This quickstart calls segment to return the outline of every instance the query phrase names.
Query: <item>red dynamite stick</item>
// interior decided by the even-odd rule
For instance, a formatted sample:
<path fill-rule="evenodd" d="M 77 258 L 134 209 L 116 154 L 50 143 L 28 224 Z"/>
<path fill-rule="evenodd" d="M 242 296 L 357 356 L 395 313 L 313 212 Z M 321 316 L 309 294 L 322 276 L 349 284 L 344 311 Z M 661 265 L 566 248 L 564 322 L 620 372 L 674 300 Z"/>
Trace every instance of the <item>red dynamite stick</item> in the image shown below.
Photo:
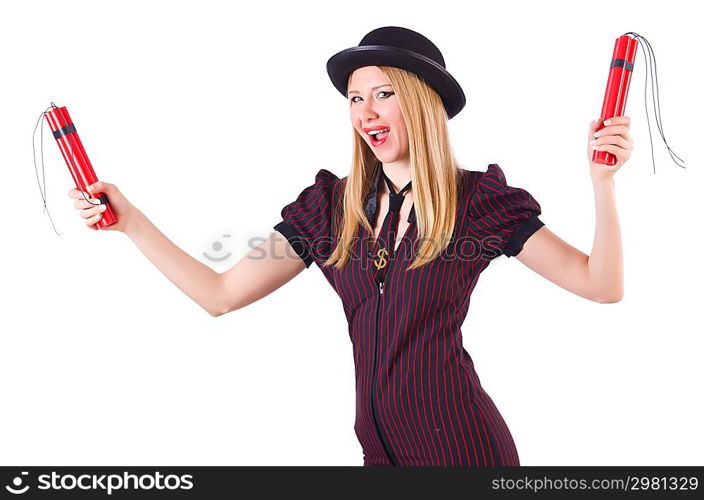
<path fill-rule="evenodd" d="M 45 112 L 44 115 L 51 129 L 75 183 L 78 190 L 88 192 L 87 187 L 98 181 L 78 134 L 66 107 L 56 107 L 52 105 L 51 111 Z M 92 226 L 93 229 L 101 229 L 117 222 L 117 218 L 107 200 L 107 196 L 103 193 L 92 193 L 95 198 L 99 198 L 106 208 L 102 215 L 101 219 Z"/>
<path fill-rule="evenodd" d="M 614 116 L 622 116 L 624 112 L 634 63 L 638 44 L 637 40 L 627 35 L 623 35 L 616 39 L 601 113 L 601 124 L 597 130 L 604 128 L 603 121 Z M 592 162 L 612 166 L 616 164 L 617 160 L 616 156 L 610 152 L 593 150 Z"/>

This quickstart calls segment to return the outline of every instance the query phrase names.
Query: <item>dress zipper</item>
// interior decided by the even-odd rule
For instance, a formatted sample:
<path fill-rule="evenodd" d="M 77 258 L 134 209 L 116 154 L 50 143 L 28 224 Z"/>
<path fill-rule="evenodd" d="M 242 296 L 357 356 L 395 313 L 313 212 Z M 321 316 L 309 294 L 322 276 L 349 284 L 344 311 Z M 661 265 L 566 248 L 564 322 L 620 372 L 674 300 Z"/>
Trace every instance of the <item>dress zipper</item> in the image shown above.
<path fill-rule="evenodd" d="M 377 348 L 379 332 L 379 322 L 380 302 L 384 292 L 384 282 L 382 281 L 378 283 L 379 294 L 377 295 L 376 312 L 376 326 L 374 342 L 373 368 L 372 375 L 371 403 L 372 415 L 375 426 L 379 437 L 385 450 L 388 459 L 394 467 L 397 463 L 392 457 L 392 453 L 383 436 L 379 423 L 379 419 L 377 414 L 375 405 L 376 381 L 377 352 Z"/>

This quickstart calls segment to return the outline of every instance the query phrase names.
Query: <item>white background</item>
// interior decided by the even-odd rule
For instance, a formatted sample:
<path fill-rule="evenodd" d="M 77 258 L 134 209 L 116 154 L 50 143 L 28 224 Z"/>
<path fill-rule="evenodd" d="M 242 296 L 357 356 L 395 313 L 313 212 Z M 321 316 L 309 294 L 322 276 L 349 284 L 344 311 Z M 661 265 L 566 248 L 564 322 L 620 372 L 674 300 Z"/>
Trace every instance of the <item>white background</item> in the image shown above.
<path fill-rule="evenodd" d="M 674 164 L 657 129 L 649 81 L 648 106 L 656 167 L 653 173 L 645 100 L 645 54 L 640 44 L 626 112 L 633 120 L 634 154 L 616 175 L 616 193 L 625 254 L 625 297 L 616 304 L 593 303 L 554 285 L 512 258 L 498 257 L 479 280 L 462 334 L 483 383 L 513 432 L 522 465 L 701 465 L 704 459 L 701 304 L 702 84 L 700 27 L 690 2 L 419 2 L 375 2 L 23 2 L 5 3 L 0 11 L 2 58 L 0 138 L 2 146 L 0 372 L 0 464 L 5 465 L 362 465 L 362 451 L 354 433 L 354 369 L 347 325 L 339 299 L 315 265 L 274 293 L 241 310 L 214 319 L 162 275 L 122 233 L 86 229 L 67 194 L 73 183 L 47 126 L 43 136 L 48 207 L 61 236 L 56 236 L 42 205 L 29 140 L 39 115 L 52 101 L 69 109 L 99 179 L 116 184 L 176 245 L 221 273 L 247 253 L 252 240 L 269 236 L 283 209 L 326 167 L 341 178 L 350 172 L 352 144 L 347 102 L 333 87 L 324 68 L 328 58 L 379 26 L 398 25 L 419 31 L 435 42 L 467 95 L 467 106 L 449 125 L 453 148 L 464 169 L 484 171 L 489 163 L 499 163 L 510 185 L 526 188 L 541 203 L 545 225 L 566 241 L 589 254 L 594 236 L 594 201 L 586 150 L 589 122 L 599 116 L 615 38 L 631 30 L 646 36 L 655 51 L 663 132 L 672 150 L 686 161 L 687 170 Z M 219 265 L 203 257 L 218 240 L 232 256 Z"/>

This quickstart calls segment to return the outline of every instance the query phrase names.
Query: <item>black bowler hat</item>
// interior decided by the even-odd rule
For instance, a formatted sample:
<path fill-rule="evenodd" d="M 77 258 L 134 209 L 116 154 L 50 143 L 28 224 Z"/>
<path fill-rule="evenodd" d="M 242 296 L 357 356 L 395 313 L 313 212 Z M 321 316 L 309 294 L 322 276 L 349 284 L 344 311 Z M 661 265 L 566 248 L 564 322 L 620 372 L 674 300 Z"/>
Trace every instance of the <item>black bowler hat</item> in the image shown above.
<path fill-rule="evenodd" d="M 457 81 L 446 69 L 444 59 L 439 49 L 427 38 L 419 33 L 403 27 L 388 26 L 375 29 L 363 37 L 358 46 L 342 50 L 331 57 L 327 63 L 327 71 L 333 84 L 342 95 L 347 98 L 347 86 L 349 75 L 357 68 L 367 66 L 390 66 L 405 69 L 417 75 L 440 95 L 449 119 L 456 115 L 464 106 L 466 102 L 465 94 Z"/>

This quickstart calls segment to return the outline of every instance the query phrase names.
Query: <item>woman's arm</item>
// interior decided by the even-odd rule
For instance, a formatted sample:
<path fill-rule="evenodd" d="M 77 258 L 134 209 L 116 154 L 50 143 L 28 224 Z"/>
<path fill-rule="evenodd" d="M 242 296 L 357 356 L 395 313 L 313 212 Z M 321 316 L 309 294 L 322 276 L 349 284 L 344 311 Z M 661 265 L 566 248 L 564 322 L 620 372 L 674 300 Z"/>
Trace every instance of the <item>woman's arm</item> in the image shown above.
<path fill-rule="evenodd" d="M 138 211 L 125 232 L 147 258 L 174 284 L 214 317 L 243 307 L 267 295 L 293 278 L 305 268 L 305 264 L 290 246 L 289 242 L 276 231 L 259 246 L 251 251 L 229 270 L 222 274 L 218 273 L 189 255 L 168 239 L 148 218 Z"/>
<path fill-rule="evenodd" d="M 220 299 L 220 275 L 182 250 L 170 240 L 139 210 L 135 210 L 133 215 L 124 231 L 140 250 L 169 280 L 209 313 L 214 316 L 219 315 Z"/>
<path fill-rule="evenodd" d="M 628 159 L 632 150 L 632 139 L 628 131 L 630 119 L 626 116 L 612 118 L 600 132 L 596 140 L 593 135 L 599 125 L 599 121 L 592 122 L 589 135 L 590 144 L 586 152 L 590 158 L 595 145 L 617 156 L 617 163 L 610 167 L 590 162 L 592 182 L 595 194 L 596 228 L 591 254 L 587 255 L 561 239 L 544 226 L 539 229 L 525 242 L 522 250 L 515 258 L 554 283 L 582 297 L 602 303 L 618 302 L 623 296 L 623 257 L 621 235 L 615 197 L 614 174 Z"/>
<path fill-rule="evenodd" d="M 220 276 L 220 295 L 221 299 L 218 310 L 222 314 L 242 308 L 266 296 L 292 279 L 306 268 L 305 263 L 294 250 L 287 239 L 279 231 L 274 231 L 262 244 L 252 250 L 231 268 Z"/>
<path fill-rule="evenodd" d="M 263 297 L 284 284 L 305 268 L 305 264 L 284 236 L 276 232 L 258 247 L 251 251 L 226 273 L 221 275 L 184 252 L 159 231 L 153 223 L 125 197 L 114 184 L 99 182 L 87 188 L 89 193 L 84 193 L 74 188 L 68 191 L 69 197 L 76 200 L 73 204 L 90 229 L 101 218 L 106 206 L 90 193 L 105 193 L 117 217 L 117 222 L 102 229 L 108 231 L 120 231 L 127 235 L 150 261 L 175 285 L 214 317 L 245 306 Z"/>

